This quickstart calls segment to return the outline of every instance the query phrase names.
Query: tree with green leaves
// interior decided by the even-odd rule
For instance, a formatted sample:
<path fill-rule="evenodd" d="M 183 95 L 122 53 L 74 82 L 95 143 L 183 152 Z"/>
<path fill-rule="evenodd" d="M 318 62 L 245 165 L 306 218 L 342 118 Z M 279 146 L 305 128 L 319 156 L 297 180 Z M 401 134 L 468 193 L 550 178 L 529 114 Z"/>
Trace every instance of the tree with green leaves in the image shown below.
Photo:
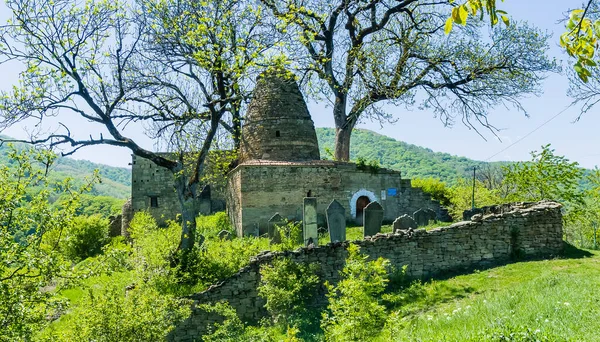
<path fill-rule="evenodd" d="M 14 88 L 0 93 L 0 129 L 29 122 L 36 124 L 35 135 L 24 141 L 63 149 L 63 155 L 69 155 L 87 146 L 110 145 L 129 149 L 133 153 L 173 172 L 176 180 L 174 184 L 181 204 L 182 226 L 180 250 L 187 251 L 194 246 L 196 207 L 193 202 L 199 194 L 204 163 L 222 127 L 227 126 L 226 116 L 238 116 L 243 97 L 243 81 L 261 52 L 257 34 L 251 27 L 260 23 L 260 12 L 247 9 L 245 1 L 216 1 L 141 0 L 134 4 L 120 1 L 88 0 L 81 2 L 66 0 L 45 1 L 35 0 L 8 0 L 5 5 L 11 12 L 10 22 L 0 27 L 0 65 L 8 69 L 18 63 L 25 66 Z M 126 127 L 139 122 L 150 129 L 150 136 L 167 142 L 172 158 L 145 148 L 127 134 Z M 102 133 L 93 136 L 77 128 L 77 119 L 94 123 Z"/>
<path fill-rule="evenodd" d="M 586 185 L 582 191 L 582 201 L 570 207 L 565 218 L 564 232 L 566 240 L 577 245 L 582 248 L 588 248 L 599 249 L 600 241 L 600 169 L 596 168 L 587 172 L 583 179 Z"/>
<path fill-rule="evenodd" d="M 0 245 L 0 341 L 30 341 L 33 334 L 47 323 L 47 317 L 56 313 L 62 305 L 53 292 L 44 288 L 61 277 L 69 274 L 69 263 L 60 256 L 59 245 L 63 232 L 71 226 L 77 205 L 79 191 L 73 187 L 69 179 L 59 183 L 48 182 L 45 171 L 55 159 L 55 155 L 46 151 L 27 150 L 18 152 L 14 149 L 9 156 L 14 162 L 14 167 L 0 166 Z M 69 196 L 60 208 L 51 206 L 49 202 L 50 195 L 62 195 Z M 56 236 L 56 243 L 48 245 L 44 243 L 45 236 L 50 234 Z M 94 176 L 90 181 L 81 191 L 88 190 L 96 179 Z M 32 193 L 32 188 L 39 189 Z"/>
<path fill-rule="evenodd" d="M 330 2 L 290 0 L 283 1 L 261 0 L 277 18 L 280 31 L 286 35 L 289 54 L 299 70 L 304 71 L 303 83 L 316 99 L 326 98 L 331 105 L 336 129 L 335 159 L 349 161 L 350 136 L 359 121 L 369 119 L 393 121 L 393 115 L 382 108 L 385 103 L 412 108 L 418 102 L 422 108 L 429 108 L 448 126 L 457 118 L 476 130 L 476 123 L 493 130 L 493 125 L 487 121 L 486 111 L 498 105 L 513 105 L 522 110 L 519 100 L 524 94 L 538 93 L 540 83 L 546 72 L 556 70 L 555 64 L 546 57 L 547 35 L 524 24 L 513 24 L 505 29 L 492 29 L 488 42 L 481 29 L 485 21 L 475 16 L 468 25 L 455 27 L 449 35 L 445 35 L 449 12 L 459 10 L 457 20 L 464 17 L 464 9 L 451 1 L 432 2 L 415 0 L 403 1 L 379 0 L 372 1 L 340 0 Z M 488 13 L 490 8 L 485 5 L 477 11 Z M 496 19 L 499 12 L 493 7 L 492 12 Z"/>
<path fill-rule="evenodd" d="M 579 166 L 577 162 L 570 162 L 566 157 L 562 156 L 556 155 L 550 144 L 543 146 L 541 151 L 531 151 L 532 161 L 519 162 L 503 167 L 505 182 L 512 192 L 508 199 L 516 201 L 528 201 L 555 200 L 564 203 L 581 203 L 582 195 L 578 188 L 580 179 L 582 178 L 583 171 Z"/>
<path fill-rule="evenodd" d="M 363 341 L 368 340 L 378 335 L 383 327 L 387 315 L 385 307 L 381 302 L 380 295 L 384 292 L 389 281 L 388 276 L 390 269 L 390 261 L 381 257 L 375 260 L 369 260 L 369 256 L 360 253 L 360 247 L 351 243 L 348 247 L 348 255 L 345 266 L 340 272 L 342 279 L 335 285 L 325 283 L 328 290 L 328 310 L 323 313 L 321 324 L 325 334 L 325 341 Z"/>

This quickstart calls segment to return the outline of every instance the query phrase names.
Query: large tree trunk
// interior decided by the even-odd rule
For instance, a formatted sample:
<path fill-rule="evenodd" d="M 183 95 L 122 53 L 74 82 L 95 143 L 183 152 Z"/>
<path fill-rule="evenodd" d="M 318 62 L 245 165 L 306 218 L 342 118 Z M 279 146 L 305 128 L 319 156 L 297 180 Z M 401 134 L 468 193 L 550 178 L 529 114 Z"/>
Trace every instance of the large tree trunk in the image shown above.
<path fill-rule="evenodd" d="M 180 251 L 188 252 L 193 248 L 196 236 L 196 220 L 197 212 L 195 203 L 196 195 L 190 187 L 186 178 L 183 174 L 180 174 L 176 181 L 176 189 L 180 203 L 182 219 L 182 230 L 179 248 Z"/>
<path fill-rule="evenodd" d="M 355 120 L 348 120 L 348 116 L 346 114 L 347 95 L 340 93 L 336 97 L 336 99 L 333 110 L 334 110 L 334 119 L 336 127 L 335 144 L 335 160 L 339 161 L 348 162 L 350 159 L 350 142 L 351 134 L 355 124 Z"/>
<path fill-rule="evenodd" d="M 335 144 L 335 160 L 347 162 L 350 160 L 350 141 L 351 137 L 352 129 L 351 127 L 336 127 Z"/>

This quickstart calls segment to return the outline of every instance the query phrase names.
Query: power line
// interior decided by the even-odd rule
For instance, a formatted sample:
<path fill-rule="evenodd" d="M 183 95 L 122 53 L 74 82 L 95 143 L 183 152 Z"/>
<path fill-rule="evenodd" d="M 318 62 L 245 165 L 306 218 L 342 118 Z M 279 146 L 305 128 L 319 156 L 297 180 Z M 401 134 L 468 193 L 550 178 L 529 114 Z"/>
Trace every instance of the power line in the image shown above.
<path fill-rule="evenodd" d="M 510 145 L 492 156 L 485 160 L 486 163 L 496 156 L 506 151 L 512 147 L 519 143 L 537 131 L 549 123 L 568 110 L 571 106 L 567 106 L 567 107 L 536 128 L 527 134 Z"/>

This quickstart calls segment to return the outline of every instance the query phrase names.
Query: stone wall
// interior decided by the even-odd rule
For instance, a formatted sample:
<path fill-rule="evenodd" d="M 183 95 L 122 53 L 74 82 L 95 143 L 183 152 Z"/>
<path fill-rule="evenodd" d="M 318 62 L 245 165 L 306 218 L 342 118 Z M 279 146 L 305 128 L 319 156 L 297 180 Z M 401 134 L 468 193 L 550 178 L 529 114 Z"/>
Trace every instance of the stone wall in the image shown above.
<path fill-rule="evenodd" d="M 541 202 L 539 203 L 523 203 L 510 206 L 504 206 L 493 214 L 458 223 L 451 226 L 427 231 L 422 230 L 375 236 L 355 243 L 361 247 L 361 251 L 373 258 L 383 257 L 389 259 L 397 269 L 407 264 L 407 275 L 414 278 L 423 278 L 437 275 L 444 272 L 486 267 L 507 262 L 517 255 L 523 257 L 556 255 L 561 252 L 563 246 L 562 235 L 562 217 L 559 204 L 554 202 Z M 317 263 L 320 267 L 319 273 L 323 281 L 327 280 L 334 283 L 339 280 L 339 271 L 343 268 L 347 254 L 348 241 L 315 248 L 302 248 L 292 252 L 272 253 L 264 253 L 253 259 L 249 265 L 230 278 L 192 297 L 198 303 L 207 303 L 226 300 L 233 306 L 244 321 L 254 322 L 264 316 L 264 301 L 258 295 L 257 288 L 260 281 L 260 267 L 271 262 L 276 257 L 289 257 L 300 263 Z M 192 316 L 174 330 L 170 336 L 171 341 L 192 341 L 205 332 L 206 325 L 219 319 L 195 307 Z M 325 298 L 321 293 L 318 297 L 324 304 Z"/>
<path fill-rule="evenodd" d="M 439 213 L 441 206 L 419 188 L 412 188 L 410 180 L 401 178 L 400 172 L 382 169 L 375 173 L 358 169 L 356 164 L 327 161 L 295 162 L 280 162 L 255 160 L 241 164 L 229 174 L 227 190 L 228 211 L 231 220 L 239 235 L 250 235 L 266 228 L 268 220 L 276 213 L 290 220 L 302 220 L 302 205 L 304 197 L 316 197 L 318 201 L 317 209 L 319 225 L 325 227 L 325 210 L 334 198 L 346 208 L 347 221 L 352 222 L 356 217 L 356 202 L 360 196 L 367 196 L 371 202 L 376 201 L 383 205 L 385 216 L 383 220 L 390 223 L 395 219 L 404 214 L 412 215 L 417 209 L 430 208 Z"/>
<path fill-rule="evenodd" d="M 156 165 L 150 160 L 140 157 L 132 155 L 132 190 L 131 205 L 134 213 L 141 211 L 148 211 L 157 221 L 158 225 L 164 225 L 167 220 L 175 219 L 177 215 L 181 212 L 181 208 L 174 185 L 174 175 L 170 170 Z M 218 189 L 214 184 L 211 188 L 211 197 L 207 198 L 200 198 L 196 201 L 195 206 L 197 212 L 206 215 L 219 211 L 225 210 L 225 206 L 223 198 L 223 189 Z M 209 160 L 206 160 L 205 169 L 209 168 Z M 171 154 L 165 153 L 161 154 L 168 158 Z"/>
<path fill-rule="evenodd" d="M 132 206 L 134 213 L 139 211 L 146 210 L 152 214 L 159 224 L 164 224 L 166 219 L 174 219 L 174 213 L 179 213 L 181 210 L 174 186 L 174 177 L 172 172 L 165 168 L 157 166 L 150 160 L 132 155 Z M 154 203 L 151 203 L 152 196 L 156 198 Z"/>

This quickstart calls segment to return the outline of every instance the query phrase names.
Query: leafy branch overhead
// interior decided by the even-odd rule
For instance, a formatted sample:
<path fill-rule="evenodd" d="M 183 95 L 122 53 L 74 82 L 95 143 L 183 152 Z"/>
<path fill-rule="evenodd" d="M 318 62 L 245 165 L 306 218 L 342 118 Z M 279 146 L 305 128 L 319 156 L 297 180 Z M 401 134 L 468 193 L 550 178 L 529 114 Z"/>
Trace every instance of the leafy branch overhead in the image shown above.
<path fill-rule="evenodd" d="M 497 9 L 496 4 L 496 0 L 469 0 L 453 8 L 451 15 L 446 21 L 444 29 L 446 34 L 449 34 L 452 30 L 454 24 L 466 25 L 469 16 L 479 16 L 480 20 L 482 20 L 487 13 L 490 18 L 490 22 L 492 26 L 496 25 L 499 21 L 499 17 L 503 21 L 506 26 L 510 26 L 510 21 L 506 11 Z M 448 0 L 451 4 L 455 4 L 456 0 Z"/>
<path fill-rule="evenodd" d="M 574 70 L 582 81 L 587 83 L 592 75 L 590 68 L 597 67 L 597 59 L 598 39 L 600 39 L 600 18 L 598 18 L 598 6 L 593 0 L 589 0 L 585 9 L 577 9 L 572 11 L 567 21 L 566 26 L 567 31 L 561 35 L 560 40 L 561 45 L 569 55 L 577 60 L 574 66 Z"/>
<path fill-rule="evenodd" d="M 277 27 L 283 36 L 294 65 L 302 75 L 302 83 L 308 94 L 320 101 L 326 100 L 331 104 L 336 130 L 335 160 L 348 160 L 352 129 L 360 122 L 368 119 L 383 122 L 396 120 L 394 114 L 382 109 L 387 104 L 408 108 L 417 107 L 431 109 L 444 124 L 451 125 L 457 118 L 473 129 L 480 126 L 494 130 L 493 125 L 487 121 L 487 110 L 498 105 L 514 106 L 520 109 L 520 98 L 526 94 L 536 93 L 545 72 L 557 70 L 555 64 L 546 57 L 546 35 L 525 24 L 513 25 L 507 30 L 492 30 L 489 39 L 482 39 L 482 13 L 489 13 L 493 24 L 500 19 L 509 22 L 504 12 L 495 8 L 495 2 L 473 1 L 460 5 L 448 0 L 442 1 L 408 0 L 338 1 L 260 0 L 271 12 L 277 20 Z M 445 36 L 444 31 L 450 12 L 454 13 L 451 19 L 465 25 L 469 16 L 480 15 L 469 24 L 453 30 L 452 40 Z"/>

